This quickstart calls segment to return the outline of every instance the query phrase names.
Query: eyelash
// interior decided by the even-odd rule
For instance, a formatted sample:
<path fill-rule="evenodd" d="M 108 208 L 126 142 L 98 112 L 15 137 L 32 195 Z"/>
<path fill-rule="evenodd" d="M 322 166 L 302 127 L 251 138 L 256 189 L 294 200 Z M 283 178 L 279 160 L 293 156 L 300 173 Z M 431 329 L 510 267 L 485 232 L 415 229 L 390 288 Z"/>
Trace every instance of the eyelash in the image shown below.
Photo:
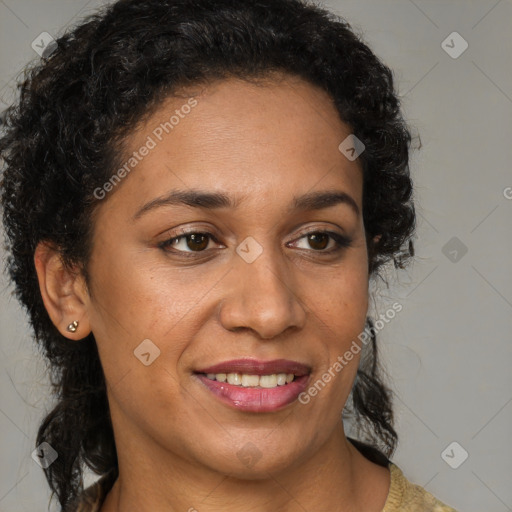
<path fill-rule="evenodd" d="M 317 250 L 311 249 L 311 251 L 319 254 L 326 255 L 336 254 L 351 246 L 352 242 L 352 239 L 335 232 L 326 230 L 314 230 L 300 233 L 298 238 L 293 241 L 296 241 L 313 234 L 325 234 L 332 238 L 337 246 L 328 250 Z M 207 250 L 199 251 L 182 251 L 173 249 L 169 250 L 168 247 L 179 241 L 181 239 L 191 235 L 205 235 L 218 244 L 220 243 L 211 232 L 203 231 L 182 231 L 176 236 L 166 240 L 159 244 L 159 247 L 166 252 L 170 252 L 177 254 L 186 258 L 191 257 L 196 257 L 196 255 L 207 252 Z"/>

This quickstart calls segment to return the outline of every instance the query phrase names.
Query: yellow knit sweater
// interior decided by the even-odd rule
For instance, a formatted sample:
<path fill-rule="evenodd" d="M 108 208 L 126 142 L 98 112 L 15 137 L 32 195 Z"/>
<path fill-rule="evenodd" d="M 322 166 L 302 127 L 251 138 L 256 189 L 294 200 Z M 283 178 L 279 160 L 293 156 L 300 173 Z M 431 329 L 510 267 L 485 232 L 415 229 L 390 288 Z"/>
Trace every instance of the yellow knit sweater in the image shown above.
<path fill-rule="evenodd" d="M 457 512 L 456 510 L 446 505 L 437 499 L 420 486 L 413 484 L 407 480 L 398 466 L 390 462 L 388 466 L 391 474 L 391 481 L 387 499 L 382 512 Z M 68 509 L 71 512 L 98 512 L 103 502 L 113 483 L 112 478 L 108 475 L 106 475 L 84 491 L 78 503 Z"/>
<path fill-rule="evenodd" d="M 403 474 L 399 467 L 390 462 L 389 467 L 391 474 L 391 483 L 387 499 L 384 508 L 382 512 L 457 512 L 456 510 L 446 505 L 437 499 L 423 488 L 408 481 Z"/>

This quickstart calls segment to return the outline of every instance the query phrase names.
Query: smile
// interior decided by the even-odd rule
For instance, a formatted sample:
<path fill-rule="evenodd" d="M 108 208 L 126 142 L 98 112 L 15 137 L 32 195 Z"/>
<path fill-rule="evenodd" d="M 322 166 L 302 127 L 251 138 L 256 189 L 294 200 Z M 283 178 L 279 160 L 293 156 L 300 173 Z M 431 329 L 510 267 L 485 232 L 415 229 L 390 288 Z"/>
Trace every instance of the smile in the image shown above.
<path fill-rule="evenodd" d="M 235 373 L 228 373 L 230 374 L 220 373 L 215 374 L 211 373 L 206 374 L 207 378 L 221 382 L 227 382 L 230 384 L 245 387 L 273 388 L 291 383 L 296 376 L 292 373 L 283 373 L 267 375 L 255 375 Z"/>
<path fill-rule="evenodd" d="M 236 409 L 248 412 L 256 412 L 260 413 L 277 411 L 294 402 L 307 387 L 311 370 L 307 365 L 287 360 L 259 361 L 252 359 L 239 359 L 218 364 L 194 373 L 195 377 L 202 383 L 209 394 L 214 396 L 222 403 Z"/>

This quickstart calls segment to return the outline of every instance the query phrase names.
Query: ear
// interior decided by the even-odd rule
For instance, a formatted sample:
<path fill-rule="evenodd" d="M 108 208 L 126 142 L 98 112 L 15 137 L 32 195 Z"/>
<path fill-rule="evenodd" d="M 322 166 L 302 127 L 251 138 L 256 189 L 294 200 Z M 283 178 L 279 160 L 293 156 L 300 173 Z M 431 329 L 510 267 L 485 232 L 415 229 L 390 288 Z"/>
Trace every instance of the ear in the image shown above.
<path fill-rule="evenodd" d="M 91 331 L 87 308 L 89 301 L 89 295 L 83 277 L 77 272 L 73 272 L 64 266 L 59 250 L 46 241 L 42 241 L 37 245 L 34 255 L 34 262 L 38 278 L 41 295 L 46 309 L 53 323 L 62 335 L 73 340 L 79 340 L 85 338 Z M 68 331 L 67 326 L 76 320 L 80 322 L 75 333 Z"/>
<path fill-rule="evenodd" d="M 377 235 L 373 237 L 373 241 L 375 245 L 379 242 L 382 236 L 380 233 L 379 235 Z"/>

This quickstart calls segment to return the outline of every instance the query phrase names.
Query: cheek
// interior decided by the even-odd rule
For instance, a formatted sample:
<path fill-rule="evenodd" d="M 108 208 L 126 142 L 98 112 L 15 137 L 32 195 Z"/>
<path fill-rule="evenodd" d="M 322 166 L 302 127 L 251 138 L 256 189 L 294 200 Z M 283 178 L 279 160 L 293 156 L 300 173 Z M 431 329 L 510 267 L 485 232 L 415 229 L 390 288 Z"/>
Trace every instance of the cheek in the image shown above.
<path fill-rule="evenodd" d="M 120 331 L 127 331 L 134 337 L 149 335 L 149 328 L 161 323 L 168 324 L 191 308 L 198 301 L 187 285 L 185 277 L 181 278 L 178 271 L 171 272 L 168 266 L 153 263 L 147 252 L 142 253 L 123 251 L 116 252 L 108 251 L 97 261 L 91 273 L 94 277 L 94 302 L 97 324 L 107 330 Z"/>
<path fill-rule="evenodd" d="M 314 311 L 319 320 L 318 327 L 325 332 L 324 341 L 325 354 L 321 370 L 326 382 L 336 396 L 328 398 L 342 407 L 349 392 L 356 374 L 359 363 L 361 351 L 361 335 L 365 328 L 368 309 L 368 279 L 364 260 L 362 264 L 345 265 L 339 268 L 337 272 L 332 274 L 329 280 L 329 286 L 324 287 L 325 292 L 318 292 L 310 301 L 315 304 Z"/>
<path fill-rule="evenodd" d="M 365 267 L 359 266 L 347 266 L 341 267 L 324 278 L 324 286 L 316 289 L 312 301 L 324 321 L 336 333 L 353 332 L 354 328 L 363 329 L 368 308 L 368 278 Z"/>
<path fill-rule="evenodd" d="M 104 265 L 95 265 L 93 286 L 94 294 L 93 307 L 90 312 L 91 324 L 106 374 L 111 370 L 113 378 L 119 378 L 121 372 L 125 372 L 138 362 L 134 357 L 134 352 L 144 340 L 149 339 L 160 350 L 173 373 L 176 366 L 177 359 L 194 336 L 200 316 L 203 320 L 208 303 L 207 296 L 223 275 L 216 271 L 202 271 L 192 268 L 186 270 L 173 268 L 164 261 L 156 263 L 144 253 L 121 258 L 103 256 Z"/>

